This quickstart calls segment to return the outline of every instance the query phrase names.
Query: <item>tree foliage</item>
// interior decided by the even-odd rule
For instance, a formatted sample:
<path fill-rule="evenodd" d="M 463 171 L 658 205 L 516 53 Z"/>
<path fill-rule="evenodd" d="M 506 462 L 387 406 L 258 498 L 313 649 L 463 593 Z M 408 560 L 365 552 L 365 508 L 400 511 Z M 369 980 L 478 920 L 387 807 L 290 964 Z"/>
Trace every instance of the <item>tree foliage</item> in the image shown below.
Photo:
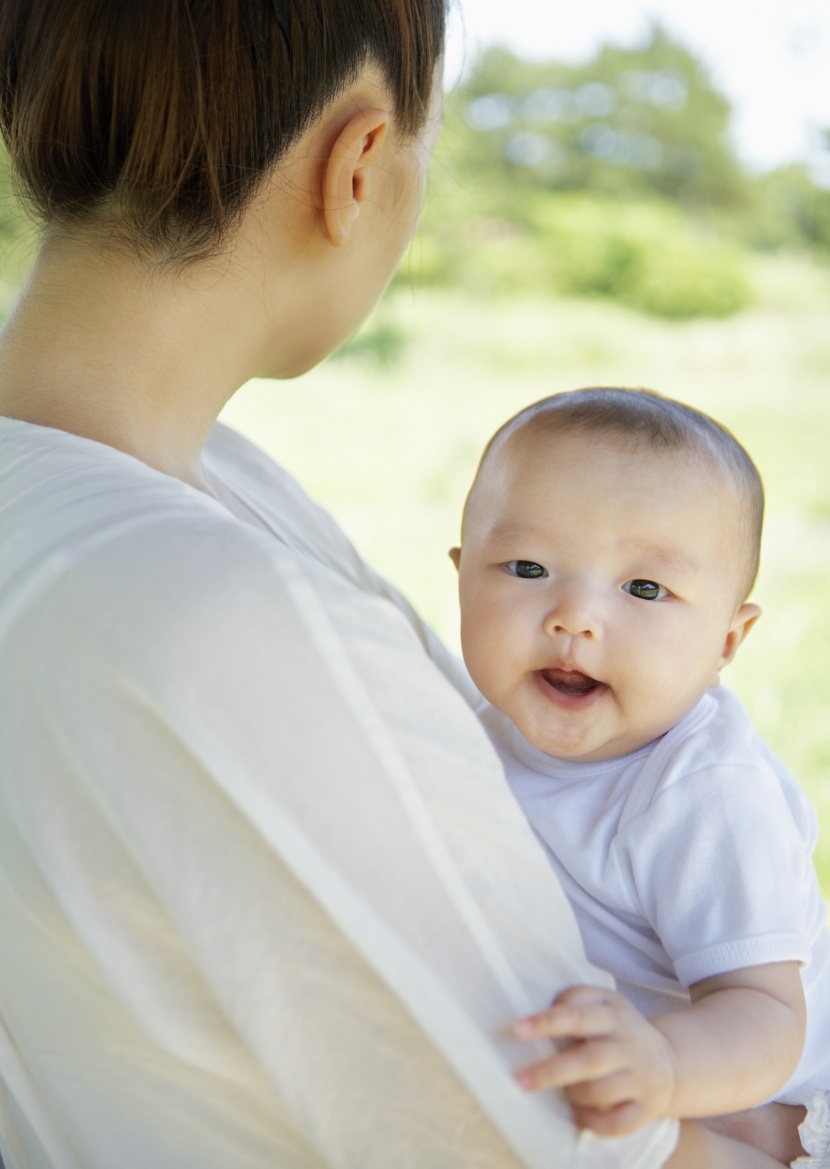
<path fill-rule="evenodd" d="M 737 161 L 730 136 L 731 106 L 695 55 L 654 24 L 642 44 L 631 47 L 603 46 L 590 61 L 579 65 L 522 60 L 503 48 L 491 48 L 447 99 L 444 134 L 436 155 L 424 227 L 402 278 L 411 281 L 455 284 L 477 294 L 511 291 L 608 297 L 664 317 L 727 316 L 748 304 L 753 293 L 748 273 L 749 250 L 799 246 L 830 251 L 830 192 L 815 186 L 804 167 L 791 167 L 760 177 L 749 175 Z"/>
<path fill-rule="evenodd" d="M 579 65 L 527 62 L 498 47 L 485 53 L 477 69 L 457 90 L 448 104 L 446 141 L 469 176 L 497 175 L 512 185 L 557 191 L 580 189 L 615 195 L 657 194 L 691 208 L 743 205 L 747 197 L 747 182 L 733 155 L 728 136 L 730 103 L 714 86 L 703 64 L 686 48 L 669 37 L 659 25 L 654 25 L 645 43 L 634 48 L 605 45 L 590 62 Z"/>

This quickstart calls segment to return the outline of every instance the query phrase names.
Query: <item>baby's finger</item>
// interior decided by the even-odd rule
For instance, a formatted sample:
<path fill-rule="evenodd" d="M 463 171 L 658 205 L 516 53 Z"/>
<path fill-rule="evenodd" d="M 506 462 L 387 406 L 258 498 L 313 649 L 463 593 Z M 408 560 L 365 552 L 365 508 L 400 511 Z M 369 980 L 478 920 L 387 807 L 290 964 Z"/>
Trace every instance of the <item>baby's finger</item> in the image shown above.
<path fill-rule="evenodd" d="M 595 1080 L 583 1081 L 566 1087 L 565 1093 L 572 1106 L 582 1106 L 596 1109 L 607 1110 L 635 1098 L 635 1090 L 631 1074 L 627 1071 L 619 1071 Z"/>
<path fill-rule="evenodd" d="M 624 1065 L 619 1046 L 615 1041 L 601 1039 L 588 1042 L 575 1044 L 544 1061 L 515 1072 L 514 1077 L 526 1090 L 537 1091 L 549 1088 L 561 1088 L 611 1075 L 621 1070 Z"/>
<path fill-rule="evenodd" d="M 567 1000 L 560 999 L 546 1011 L 534 1016 L 520 1020 L 514 1026 L 514 1031 L 517 1036 L 524 1039 L 547 1038 L 590 1038 L 608 1034 L 616 1030 L 618 1023 L 618 1011 L 615 1003 L 605 998 L 578 999 L 574 997 Z"/>
<path fill-rule="evenodd" d="M 648 1118 L 641 1104 L 635 1101 L 627 1101 L 607 1110 L 576 1106 L 572 1108 L 574 1122 L 580 1129 L 587 1128 L 604 1137 L 619 1136 L 634 1132 L 640 1128 L 647 1122 Z"/>
<path fill-rule="evenodd" d="M 570 987 L 559 993 L 553 1001 L 554 1004 L 563 1003 L 582 1003 L 586 1004 L 597 1003 L 612 1004 L 621 997 L 618 992 L 605 988 L 582 985 Z"/>

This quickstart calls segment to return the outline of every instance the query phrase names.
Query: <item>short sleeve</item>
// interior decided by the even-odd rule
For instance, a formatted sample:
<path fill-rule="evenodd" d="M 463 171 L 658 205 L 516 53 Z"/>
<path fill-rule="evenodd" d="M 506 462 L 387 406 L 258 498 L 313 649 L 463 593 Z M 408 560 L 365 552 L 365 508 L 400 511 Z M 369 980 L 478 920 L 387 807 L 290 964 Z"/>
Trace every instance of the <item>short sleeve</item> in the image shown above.
<path fill-rule="evenodd" d="M 505 1025 L 570 982 L 601 979 L 585 961 L 568 904 L 504 783 L 494 756 L 465 701 L 434 668 L 392 600 L 366 594 L 233 521 L 144 527 L 68 560 L 53 584 L 7 634 L 0 706 L 7 745 L 3 771 L 0 909 L 5 940 L 13 939 L 0 999 L 4 1035 L 29 1061 L 2 1073 L 64 1165 L 218 1169 L 220 1164 L 291 1169 L 469 1166 L 473 1169 L 658 1164 L 675 1140 L 671 1124 L 581 1154 L 563 1101 L 521 1094 L 507 1073 L 520 1054 L 504 1037 Z"/>
<path fill-rule="evenodd" d="M 772 769 L 759 760 L 758 764 L 711 767 L 676 779 L 656 796 L 651 805 L 628 823 L 620 836 L 620 859 L 634 902 L 652 927 L 673 964 L 679 981 L 685 986 L 727 971 L 782 961 L 807 962 L 810 952 L 803 907 L 809 904 L 810 882 L 809 850 L 798 829 L 785 796 Z"/>

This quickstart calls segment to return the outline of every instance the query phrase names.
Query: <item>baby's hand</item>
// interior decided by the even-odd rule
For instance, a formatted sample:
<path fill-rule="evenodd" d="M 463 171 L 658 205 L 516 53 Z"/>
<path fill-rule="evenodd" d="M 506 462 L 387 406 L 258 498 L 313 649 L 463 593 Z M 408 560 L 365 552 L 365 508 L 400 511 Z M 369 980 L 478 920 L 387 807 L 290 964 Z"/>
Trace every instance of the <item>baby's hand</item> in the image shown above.
<path fill-rule="evenodd" d="M 568 1041 L 553 1057 L 515 1073 L 516 1080 L 529 1091 L 561 1087 L 572 1107 L 575 1124 L 607 1137 L 634 1131 L 654 1119 L 669 1115 L 675 1080 L 673 1053 L 665 1037 L 619 993 L 590 987 L 573 987 L 560 994 L 549 1010 L 515 1024 L 514 1031 L 522 1039 L 549 1038 Z"/>

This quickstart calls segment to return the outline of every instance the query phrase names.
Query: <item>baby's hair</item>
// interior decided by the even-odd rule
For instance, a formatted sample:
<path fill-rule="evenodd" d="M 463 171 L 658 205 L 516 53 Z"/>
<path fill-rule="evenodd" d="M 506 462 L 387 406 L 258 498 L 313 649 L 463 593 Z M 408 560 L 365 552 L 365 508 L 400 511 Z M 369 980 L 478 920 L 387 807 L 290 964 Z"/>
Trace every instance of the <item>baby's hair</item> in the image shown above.
<path fill-rule="evenodd" d="M 216 253 L 281 156 L 333 99 L 355 81 L 366 64 L 376 64 L 387 83 L 401 133 L 413 137 L 425 121 L 436 64 L 442 56 L 446 0 L 2 0 L 0 7 L 0 130 L 26 203 L 42 222 L 67 227 L 100 225 L 110 238 L 129 244 L 142 257 L 178 266 Z"/>
<path fill-rule="evenodd" d="M 581 433 L 601 435 L 613 439 L 628 448 L 684 453 L 703 460 L 721 472 L 736 489 L 744 512 L 746 565 L 742 600 L 752 591 L 758 573 L 764 510 L 764 492 L 761 477 L 750 456 L 729 430 L 701 411 L 650 390 L 612 387 L 591 387 L 552 395 L 523 409 L 496 431 L 484 450 L 476 476 L 477 481 L 485 462 L 493 450 L 518 431 L 544 434 Z"/>

